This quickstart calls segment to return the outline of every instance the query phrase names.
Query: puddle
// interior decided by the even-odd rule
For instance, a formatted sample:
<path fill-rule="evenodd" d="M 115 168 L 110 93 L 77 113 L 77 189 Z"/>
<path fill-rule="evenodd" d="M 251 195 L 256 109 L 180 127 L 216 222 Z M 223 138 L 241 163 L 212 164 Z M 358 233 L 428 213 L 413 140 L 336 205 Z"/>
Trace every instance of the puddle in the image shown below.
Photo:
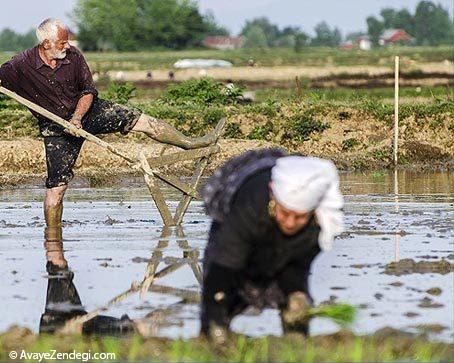
<path fill-rule="evenodd" d="M 64 286 L 72 298 L 67 310 L 89 312 L 102 308 L 101 314 L 110 322 L 127 318 L 152 320 L 151 335 L 171 337 L 193 337 L 199 333 L 199 296 L 203 251 L 210 223 L 200 202 L 191 203 L 182 229 L 163 231 L 158 213 L 145 187 L 108 189 L 71 189 L 67 195 L 64 214 L 63 242 L 59 244 L 58 239 L 44 243 L 44 223 L 41 210 L 42 190 L 34 189 L 0 190 L 0 268 L 1 284 L 0 295 L 5 313 L 0 315 L 0 332 L 15 324 L 39 331 L 42 317 L 49 313 L 59 302 L 48 293 L 49 286 Z M 312 293 L 316 303 L 327 301 L 346 302 L 360 307 L 358 319 L 352 327 L 355 333 L 371 333 L 389 326 L 411 332 L 424 329 L 432 339 L 451 341 L 454 335 L 453 222 L 454 212 L 453 173 L 429 173 L 421 174 L 399 173 L 396 184 L 393 174 L 347 174 L 342 175 L 342 188 L 346 198 L 346 232 L 336 240 L 333 251 L 318 256 L 313 265 L 311 279 Z M 278 311 L 267 310 L 258 316 L 252 313 L 235 318 L 231 327 L 236 331 L 254 336 L 281 333 Z M 50 276 L 46 269 L 46 254 L 50 258 L 63 266 L 67 263 L 72 274 L 71 278 Z M 331 333 L 338 329 L 336 325 L 323 319 L 313 319 L 311 326 L 312 335 Z M 177 196 L 169 190 L 165 193 L 173 209 L 177 204 Z M 152 271 L 157 272 L 153 282 L 146 280 Z M 401 273 L 389 274 L 391 265 Z"/>

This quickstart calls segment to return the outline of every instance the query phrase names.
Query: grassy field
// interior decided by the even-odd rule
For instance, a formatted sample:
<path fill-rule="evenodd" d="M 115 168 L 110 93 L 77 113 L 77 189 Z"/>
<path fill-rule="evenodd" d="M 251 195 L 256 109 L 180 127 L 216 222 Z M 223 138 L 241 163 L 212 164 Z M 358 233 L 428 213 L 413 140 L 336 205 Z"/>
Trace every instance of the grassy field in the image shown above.
<path fill-rule="evenodd" d="M 299 95 L 295 89 L 258 89 L 255 102 L 245 102 L 236 97 L 244 91 L 236 88 L 232 94 L 226 93 L 224 86 L 211 80 L 207 79 L 171 85 L 167 89 L 155 90 L 141 89 L 135 90 L 128 84 L 112 84 L 109 89 L 102 91 L 102 96 L 117 102 L 124 102 L 152 116 L 166 120 L 188 135 L 199 136 L 208 132 L 222 116 L 229 120 L 223 137 L 228 140 L 260 141 L 282 146 L 292 151 L 333 159 L 342 169 L 370 169 L 385 168 L 392 165 L 392 151 L 391 146 L 394 108 L 392 89 L 344 89 L 320 90 L 302 89 Z M 401 165 L 449 163 L 453 160 L 454 148 L 451 137 L 454 130 L 454 99 L 452 90 L 442 87 L 423 87 L 419 88 L 403 88 L 401 94 L 400 121 L 401 135 L 399 161 Z M 23 137 L 39 137 L 34 119 L 25 108 L 3 97 L 0 101 L 0 139 L 13 140 Z M 134 134 L 125 138 L 115 135 L 107 135 L 106 139 L 113 142 L 143 142 L 145 137 Z M 17 165 L 18 161 L 14 158 L 8 163 Z"/>
<path fill-rule="evenodd" d="M 82 353 L 114 353 L 117 360 L 125 361 L 196 362 L 358 362 L 385 362 L 406 361 L 421 362 L 452 361 L 454 350 L 453 344 L 436 343 L 427 341 L 424 337 L 412 337 L 393 329 L 384 331 L 371 337 L 355 336 L 347 331 L 327 336 L 319 336 L 305 340 L 300 336 L 288 336 L 284 338 L 270 337 L 255 339 L 239 336 L 234 338 L 222 347 L 216 348 L 211 346 L 203 339 L 178 340 L 158 339 L 146 339 L 136 336 L 126 339 L 103 337 L 61 336 L 57 339 L 53 336 L 38 336 L 25 329 L 13 328 L 0 336 L 0 361 L 8 361 L 10 350 L 21 354 L 23 349 L 27 352 L 44 353 L 54 350 L 61 353 L 76 351 Z"/>
<path fill-rule="evenodd" d="M 223 137 L 228 141 L 222 157 L 230 157 L 241 151 L 233 141 L 238 140 L 255 146 L 266 145 L 279 145 L 295 152 L 333 159 L 341 169 L 378 169 L 392 166 L 393 87 L 391 82 L 388 86 L 367 84 L 367 88 L 361 88 L 361 82 L 378 80 L 383 83 L 382 73 L 374 76 L 367 72 L 385 69 L 387 83 L 394 54 L 401 54 L 403 67 L 411 67 L 412 62 L 423 62 L 430 70 L 434 63 L 449 71 L 446 60 L 453 59 L 448 47 L 401 47 L 397 48 L 382 48 L 367 52 L 320 48 L 309 48 L 301 53 L 296 53 L 289 49 L 277 49 L 261 51 L 236 50 L 223 52 L 203 50 L 181 51 L 161 51 L 142 53 L 86 53 L 92 68 L 107 71 L 118 69 L 140 74 L 133 85 L 113 83 L 106 78 L 99 80 L 98 85 L 103 97 L 135 107 L 152 116 L 164 119 L 188 135 L 197 136 L 207 133 L 222 116 L 229 120 Z M 406 69 L 404 74 L 406 78 L 400 93 L 400 164 L 410 166 L 418 164 L 444 168 L 453 163 L 454 147 L 451 136 L 454 130 L 454 95 L 451 87 L 452 75 L 426 75 L 420 70 Z M 234 82 L 238 85 L 245 85 L 244 89 L 235 88 L 233 93 L 214 81 L 194 80 L 175 84 L 157 80 L 150 83 L 141 81 L 145 74 L 144 69 L 169 67 L 176 59 L 185 58 L 223 58 L 232 61 L 235 66 L 243 66 L 251 56 L 262 66 L 253 68 L 256 72 L 254 80 Z M 4 97 L 0 97 L 0 140 L 13 141 L 23 138 L 40 139 L 36 123 L 27 109 Z M 0 170 L 5 172 L 20 165 L 23 171 L 36 167 L 36 162 L 31 161 L 36 145 L 31 146 L 33 150 L 22 150 L 24 143 L 17 141 L 19 151 L 0 150 Z M 125 138 L 115 135 L 102 136 L 108 141 L 126 144 L 145 142 L 144 137 L 133 134 Z M 301 89 L 296 90 L 295 75 L 301 76 L 300 69 L 294 65 L 302 65 L 310 68 L 301 78 Z M 260 79 L 274 74 L 280 70 L 288 72 L 286 80 Z M 248 91 L 253 91 L 253 101 L 246 101 L 236 96 Z M 235 67 L 239 77 L 252 71 L 246 67 Z M 350 86 L 340 87 L 338 81 L 352 81 Z M 354 77 L 344 70 L 359 71 Z M 338 71 L 334 77 L 331 72 L 334 68 Z M 369 66 L 364 74 L 359 70 Z M 317 82 L 325 82 L 318 88 Z M 223 80 L 227 74 L 218 76 Z M 167 72 L 162 69 L 163 78 Z"/>
<path fill-rule="evenodd" d="M 292 66 L 296 65 L 307 66 L 344 66 L 369 65 L 380 66 L 392 61 L 393 55 L 400 55 L 405 60 L 410 60 L 422 63 L 435 62 L 441 62 L 445 60 L 454 60 L 452 48 L 445 46 L 438 47 L 400 47 L 378 48 L 368 52 L 356 50 L 350 51 L 342 51 L 336 48 L 305 48 L 300 54 L 289 48 L 255 49 L 242 49 L 225 51 L 211 50 L 194 50 L 174 51 L 162 50 L 146 52 L 117 52 L 95 53 L 87 52 L 85 55 L 93 70 L 104 71 L 121 70 L 125 71 L 159 69 L 168 69 L 178 60 L 184 58 L 219 58 L 232 62 L 236 67 L 246 66 L 249 59 L 254 59 L 257 66 Z M 11 57 L 11 54 L 0 53 L 0 62 L 2 63 Z"/>

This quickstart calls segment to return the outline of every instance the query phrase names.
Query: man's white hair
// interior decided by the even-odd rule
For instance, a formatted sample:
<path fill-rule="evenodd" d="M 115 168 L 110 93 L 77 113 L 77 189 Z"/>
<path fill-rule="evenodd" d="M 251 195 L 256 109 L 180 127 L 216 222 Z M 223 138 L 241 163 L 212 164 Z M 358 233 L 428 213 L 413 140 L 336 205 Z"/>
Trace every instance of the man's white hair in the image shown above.
<path fill-rule="evenodd" d="M 67 29 L 66 25 L 59 19 L 48 18 L 39 25 L 36 30 L 36 34 L 39 44 L 41 44 L 47 39 L 51 41 L 57 40 L 58 36 L 58 29 Z"/>

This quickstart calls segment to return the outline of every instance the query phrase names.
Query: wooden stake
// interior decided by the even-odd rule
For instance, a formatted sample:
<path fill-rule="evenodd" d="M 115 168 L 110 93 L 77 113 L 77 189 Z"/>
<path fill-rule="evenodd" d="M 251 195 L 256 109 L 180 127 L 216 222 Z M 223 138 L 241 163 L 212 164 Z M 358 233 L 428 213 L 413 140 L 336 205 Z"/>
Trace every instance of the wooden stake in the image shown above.
<path fill-rule="evenodd" d="M 394 146 L 393 155 L 394 165 L 397 166 L 398 152 L 398 140 L 399 134 L 398 136 L 399 118 L 399 56 L 395 56 L 395 88 L 394 111 Z"/>

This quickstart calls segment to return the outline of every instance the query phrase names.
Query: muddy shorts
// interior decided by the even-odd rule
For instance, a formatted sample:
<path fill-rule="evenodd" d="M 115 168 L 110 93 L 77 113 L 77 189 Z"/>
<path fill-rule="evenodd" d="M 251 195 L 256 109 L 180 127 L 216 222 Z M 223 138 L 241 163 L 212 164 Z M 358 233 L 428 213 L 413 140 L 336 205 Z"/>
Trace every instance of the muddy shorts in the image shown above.
<path fill-rule="evenodd" d="M 47 171 L 46 188 L 53 188 L 58 186 L 67 185 L 73 177 L 73 168 L 85 139 L 79 138 L 65 133 L 58 136 L 45 136 L 44 139 L 46 155 Z M 92 106 L 85 116 L 82 121 L 83 129 L 92 134 L 103 134 L 119 132 L 125 135 L 130 132 L 137 122 L 142 112 L 136 109 L 129 108 L 101 99 L 95 99 Z"/>

